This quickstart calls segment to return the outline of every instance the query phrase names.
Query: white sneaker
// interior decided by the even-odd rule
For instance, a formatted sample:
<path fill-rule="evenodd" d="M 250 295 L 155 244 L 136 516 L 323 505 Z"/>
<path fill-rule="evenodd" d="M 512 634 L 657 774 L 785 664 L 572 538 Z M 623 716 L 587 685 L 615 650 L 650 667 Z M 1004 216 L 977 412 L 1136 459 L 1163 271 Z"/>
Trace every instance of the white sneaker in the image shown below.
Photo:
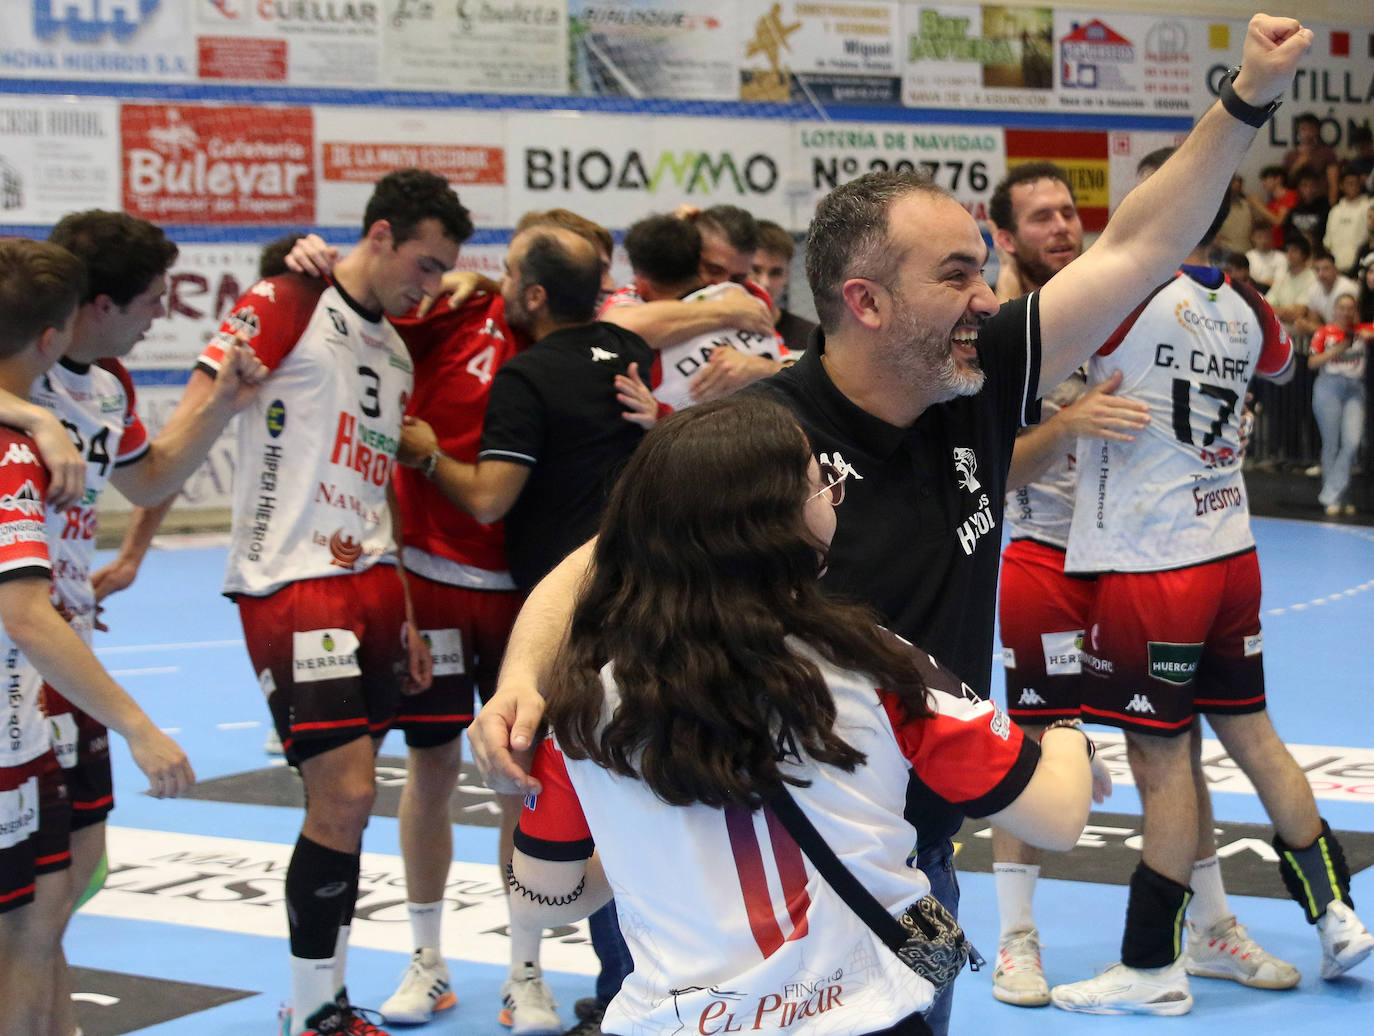
<path fill-rule="evenodd" d="M 1329 904 L 1326 911 L 1316 924 L 1322 948 L 1320 975 L 1323 980 L 1336 979 L 1369 956 L 1374 949 L 1374 938 L 1360 921 L 1352 908 L 1341 901 L 1337 900 Z"/>
<path fill-rule="evenodd" d="M 1268 953 L 1249 936 L 1245 927 L 1229 915 L 1204 931 L 1189 921 L 1187 925 L 1188 937 L 1183 957 L 1187 973 L 1191 976 L 1233 980 L 1247 987 L 1272 990 L 1292 988 L 1300 982 L 1301 975 L 1294 966 Z"/>
<path fill-rule="evenodd" d="M 509 979 L 503 985 L 501 991 L 504 1007 L 503 1013 L 509 1011 L 513 1036 L 556 1036 L 563 1031 L 552 992 L 542 978 L 542 972 L 538 964 L 530 962 L 512 967 Z"/>
<path fill-rule="evenodd" d="M 1051 991 L 1051 1001 L 1055 1006 L 1068 1011 L 1095 1014 L 1143 1014 L 1163 1016 L 1182 1015 L 1191 1010 L 1194 1003 L 1184 962 L 1182 956 L 1164 968 L 1137 969 L 1117 962 L 1094 978 L 1074 983 L 1056 986 Z"/>
<path fill-rule="evenodd" d="M 284 749 L 279 735 L 275 727 L 269 725 L 269 729 L 263 746 L 263 750 L 267 755 L 280 756 L 284 755 Z"/>
<path fill-rule="evenodd" d="M 436 949 L 416 949 L 402 977 L 397 991 L 381 1005 L 380 1011 L 388 1023 L 423 1025 L 431 1020 L 435 1012 L 456 1006 L 457 998 L 450 985 L 450 976 L 447 964 Z"/>
<path fill-rule="evenodd" d="M 1050 991 L 1044 976 L 1037 928 L 1029 928 L 1002 935 L 999 942 L 996 965 L 993 976 L 993 995 L 1000 1001 L 1013 1005 L 1033 1007 L 1047 1005 L 1050 1001 Z"/>

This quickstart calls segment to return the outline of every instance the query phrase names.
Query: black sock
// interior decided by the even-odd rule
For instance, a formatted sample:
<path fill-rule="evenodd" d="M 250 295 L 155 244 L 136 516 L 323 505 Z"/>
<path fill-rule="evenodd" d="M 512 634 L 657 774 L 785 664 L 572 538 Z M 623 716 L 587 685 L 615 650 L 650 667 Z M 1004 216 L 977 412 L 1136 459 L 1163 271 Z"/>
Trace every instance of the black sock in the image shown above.
<path fill-rule="evenodd" d="M 343 853 L 323 846 L 302 835 L 297 842 L 288 868 L 285 885 L 291 952 L 293 956 L 304 959 L 328 959 L 335 955 L 338 931 L 346 911 L 351 916 L 352 898 L 356 896 L 359 861 L 358 854 Z"/>
<path fill-rule="evenodd" d="M 341 926 L 350 926 L 353 919 L 358 894 L 361 865 L 361 853 L 360 852 L 352 857 L 352 863 L 351 876 L 349 880 L 350 886 L 344 895 L 345 901 L 345 908 L 340 922 Z"/>
<path fill-rule="evenodd" d="M 1341 845 L 1323 818 L 1321 835 L 1310 845 L 1301 849 L 1292 847 L 1276 834 L 1272 844 L 1280 856 L 1279 865 L 1281 875 L 1290 894 L 1304 909 L 1308 922 L 1314 924 L 1325 912 L 1330 903 L 1338 899 L 1353 907 L 1353 902 L 1349 894 L 1350 875 Z"/>
<path fill-rule="evenodd" d="M 1149 868 L 1142 860 L 1131 877 L 1125 929 L 1122 945 L 1122 963 L 1134 968 L 1159 968 L 1172 964 L 1180 954 L 1182 946 L 1181 936 L 1187 904 L 1192 897 L 1192 890 Z"/>

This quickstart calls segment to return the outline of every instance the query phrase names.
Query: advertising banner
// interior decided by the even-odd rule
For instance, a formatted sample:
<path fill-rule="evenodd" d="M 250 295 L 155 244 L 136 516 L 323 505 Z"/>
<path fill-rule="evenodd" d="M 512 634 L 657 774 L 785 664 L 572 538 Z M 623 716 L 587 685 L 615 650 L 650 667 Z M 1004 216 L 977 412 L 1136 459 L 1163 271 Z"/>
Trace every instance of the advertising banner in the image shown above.
<path fill-rule="evenodd" d="M 991 108 L 1009 110 L 1043 110 L 1052 108 L 1054 79 L 1054 18 L 1052 8 L 912 2 L 903 4 L 904 63 L 903 99 L 908 106 L 944 108 Z"/>
<path fill-rule="evenodd" d="M 52 224 L 67 212 L 91 208 L 117 209 L 119 202 L 118 167 L 118 108 L 114 101 L 11 97 L 0 98 L 0 223 Z"/>
<path fill-rule="evenodd" d="M 546 114 L 511 113 L 507 117 L 507 179 L 512 220 L 526 210 L 565 206 L 610 228 L 618 230 L 651 213 L 667 212 L 684 203 L 704 208 L 716 204 L 735 204 L 759 217 L 787 223 L 790 215 L 785 193 L 791 143 L 786 122 L 577 114 L 552 119 Z"/>
<path fill-rule="evenodd" d="M 320 179 L 319 188 L 318 222 L 323 225 L 361 226 L 363 211 L 376 181 L 394 169 L 414 167 L 430 170 L 446 177 L 470 210 L 477 227 L 507 224 L 506 199 L 507 162 L 504 135 L 505 118 L 499 114 L 423 109 L 398 109 L 317 107 L 314 113 Z"/>
<path fill-rule="evenodd" d="M 1068 177 L 1085 231 L 1099 233 L 1106 225 L 1111 197 L 1109 175 L 1108 139 L 1105 132 L 1081 131 L 1054 131 L 1009 129 L 1005 131 L 1007 168 L 1011 169 L 1028 161 L 1051 161 L 1063 168 Z M 1130 185 L 1134 186 L 1133 169 Z"/>
<path fill-rule="evenodd" d="M 1067 112 L 1076 110 L 1160 114 L 1188 114 L 1192 108 L 1193 77 L 1190 43 L 1199 33 L 1182 18 L 1119 14 L 1094 16 L 1072 9 L 1055 13 L 1055 30 L 1059 59 L 1056 71 L 1056 105 Z"/>
<path fill-rule="evenodd" d="M 723 0 L 572 0 L 568 4 L 571 50 L 570 91 L 580 95 L 709 100 L 731 100 L 737 96 L 736 45 L 739 35 L 739 4 Z"/>
<path fill-rule="evenodd" d="M 123 158 L 123 206 L 131 214 L 157 222 L 220 224 L 293 224 L 309 226 L 315 222 L 315 174 L 313 166 L 312 112 L 307 108 L 268 108 L 263 106 L 125 105 L 120 109 Z"/>
<path fill-rule="evenodd" d="M 383 79 L 388 87 L 432 90 L 537 94 L 564 94 L 568 92 L 568 16 L 564 2 L 487 3 L 464 0 L 436 3 L 419 0 L 391 0 L 385 6 Z"/>
<path fill-rule="evenodd" d="M 807 190 L 805 208 L 791 229 L 803 231 L 816 204 L 833 188 L 869 171 L 919 171 L 946 189 L 979 220 L 987 220 L 986 206 L 993 187 L 1005 175 L 1007 158 L 1002 129 L 983 127 L 966 128 L 943 125 L 920 125 L 881 123 L 815 123 L 794 123 L 793 170 L 804 173 Z"/>
<path fill-rule="evenodd" d="M 197 0 L 185 6 L 194 11 L 191 27 L 195 48 L 196 75 L 203 80 L 254 81 L 295 85 L 330 85 L 373 88 L 381 84 L 382 18 L 388 2 L 300 2 L 296 0 Z"/>
<path fill-rule="evenodd" d="M 0 75 L 20 78 L 125 81 L 188 81 L 195 76 L 194 59 L 186 21 L 190 5 L 173 0 L 7 0 L 4 6 L 4 30 L 0 53 Z"/>
<path fill-rule="evenodd" d="M 739 5 L 741 14 L 740 100 L 806 103 L 823 110 L 833 105 L 885 106 L 901 104 L 901 9 L 897 3 L 878 0 L 859 2 L 797 0 L 781 3 L 770 0 L 747 0 Z"/>

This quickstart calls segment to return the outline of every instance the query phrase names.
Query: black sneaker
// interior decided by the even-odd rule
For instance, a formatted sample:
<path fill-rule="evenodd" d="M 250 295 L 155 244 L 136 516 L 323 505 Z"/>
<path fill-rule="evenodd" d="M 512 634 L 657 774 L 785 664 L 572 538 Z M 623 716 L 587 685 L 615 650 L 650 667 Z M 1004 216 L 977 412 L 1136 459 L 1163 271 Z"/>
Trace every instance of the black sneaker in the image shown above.
<path fill-rule="evenodd" d="M 579 1023 L 567 1031 L 563 1036 L 602 1036 L 601 1022 L 605 1012 L 605 1005 L 601 1004 L 596 998 L 581 998 L 574 1005 L 574 1013 L 579 1019 Z"/>

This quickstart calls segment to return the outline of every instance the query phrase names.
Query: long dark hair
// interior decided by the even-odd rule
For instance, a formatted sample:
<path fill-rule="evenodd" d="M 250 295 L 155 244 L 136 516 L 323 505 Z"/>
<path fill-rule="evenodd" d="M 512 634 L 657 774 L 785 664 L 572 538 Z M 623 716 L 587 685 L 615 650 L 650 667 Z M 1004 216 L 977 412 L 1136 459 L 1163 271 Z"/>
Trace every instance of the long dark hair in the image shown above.
<path fill-rule="evenodd" d="M 804 521 L 810 447 L 791 413 L 775 403 L 749 392 L 675 413 L 649 432 L 624 470 L 603 513 L 593 572 L 578 598 L 569 638 L 559 657 L 546 715 L 564 754 L 643 781 L 669 805 L 758 806 L 782 778 L 778 762 L 794 751 L 850 772 L 866 758 L 834 732 L 836 705 L 818 667 L 787 640 L 793 638 L 840 668 L 861 671 L 902 698 L 912 716 L 930 716 L 924 685 L 908 656 L 868 609 L 824 597 L 817 583 L 822 556 Z M 611 660 L 621 700 L 603 728 L 605 694 L 598 671 Z"/>

